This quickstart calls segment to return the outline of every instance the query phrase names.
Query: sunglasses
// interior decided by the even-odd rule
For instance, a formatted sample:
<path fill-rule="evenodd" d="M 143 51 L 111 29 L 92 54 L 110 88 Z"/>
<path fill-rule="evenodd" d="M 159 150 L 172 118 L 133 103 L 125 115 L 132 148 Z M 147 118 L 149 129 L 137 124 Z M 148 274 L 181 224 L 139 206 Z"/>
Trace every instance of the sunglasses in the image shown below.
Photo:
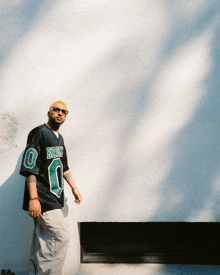
<path fill-rule="evenodd" d="M 49 110 L 52 111 L 54 113 L 59 113 L 61 111 L 64 116 L 66 116 L 68 113 L 68 111 L 64 109 L 61 109 L 57 107 L 53 107 Z"/>

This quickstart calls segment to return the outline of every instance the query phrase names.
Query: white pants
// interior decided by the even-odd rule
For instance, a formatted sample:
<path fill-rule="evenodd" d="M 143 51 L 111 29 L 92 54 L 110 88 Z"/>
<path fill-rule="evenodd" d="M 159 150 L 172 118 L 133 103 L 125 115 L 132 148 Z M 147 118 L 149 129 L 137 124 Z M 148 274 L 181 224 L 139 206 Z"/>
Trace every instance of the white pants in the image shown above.
<path fill-rule="evenodd" d="M 54 210 L 48 211 L 42 214 L 40 220 L 34 218 L 34 223 L 35 225 L 32 243 L 30 262 L 31 260 L 31 265 L 28 275 L 62 275 L 62 269 L 67 251 L 68 246 L 69 242 L 69 233 L 68 228 L 65 222 L 61 209 L 56 209 Z"/>

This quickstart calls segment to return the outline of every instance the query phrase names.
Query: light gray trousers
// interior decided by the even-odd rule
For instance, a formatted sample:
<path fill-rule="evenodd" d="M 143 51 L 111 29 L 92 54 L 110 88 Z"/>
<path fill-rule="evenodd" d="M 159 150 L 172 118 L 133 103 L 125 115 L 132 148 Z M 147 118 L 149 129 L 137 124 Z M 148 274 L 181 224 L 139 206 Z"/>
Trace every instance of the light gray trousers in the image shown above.
<path fill-rule="evenodd" d="M 35 227 L 32 241 L 31 254 L 30 258 L 31 264 L 28 275 L 62 275 L 62 269 L 67 251 L 69 242 L 69 233 L 68 228 L 64 219 L 61 209 L 56 209 L 54 210 L 48 211 L 42 214 L 40 220 L 34 218 L 34 223 Z"/>

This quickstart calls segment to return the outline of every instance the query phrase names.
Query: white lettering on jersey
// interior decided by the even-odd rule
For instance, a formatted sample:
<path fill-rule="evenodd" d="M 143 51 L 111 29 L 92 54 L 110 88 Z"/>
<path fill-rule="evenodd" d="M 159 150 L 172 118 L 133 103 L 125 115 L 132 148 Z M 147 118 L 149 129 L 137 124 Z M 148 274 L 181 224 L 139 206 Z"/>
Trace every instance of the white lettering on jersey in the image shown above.
<path fill-rule="evenodd" d="M 46 149 L 47 155 L 47 159 L 56 158 L 63 157 L 63 147 L 61 146 L 57 146 L 55 147 L 47 147 Z"/>

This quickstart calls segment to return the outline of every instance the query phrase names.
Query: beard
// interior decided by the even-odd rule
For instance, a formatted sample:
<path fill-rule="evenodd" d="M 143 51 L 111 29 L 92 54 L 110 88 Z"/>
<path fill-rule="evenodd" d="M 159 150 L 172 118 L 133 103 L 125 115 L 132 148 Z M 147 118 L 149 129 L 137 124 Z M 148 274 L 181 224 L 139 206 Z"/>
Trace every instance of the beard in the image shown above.
<path fill-rule="evenodd" d="M 55 130 L 59 129 L 60 125 L 62 125 L 64 121 L 60 120 L 62 121 L 57 121 L 54 119 L 50 119 L 49 121 L 52 128 Z"/>

